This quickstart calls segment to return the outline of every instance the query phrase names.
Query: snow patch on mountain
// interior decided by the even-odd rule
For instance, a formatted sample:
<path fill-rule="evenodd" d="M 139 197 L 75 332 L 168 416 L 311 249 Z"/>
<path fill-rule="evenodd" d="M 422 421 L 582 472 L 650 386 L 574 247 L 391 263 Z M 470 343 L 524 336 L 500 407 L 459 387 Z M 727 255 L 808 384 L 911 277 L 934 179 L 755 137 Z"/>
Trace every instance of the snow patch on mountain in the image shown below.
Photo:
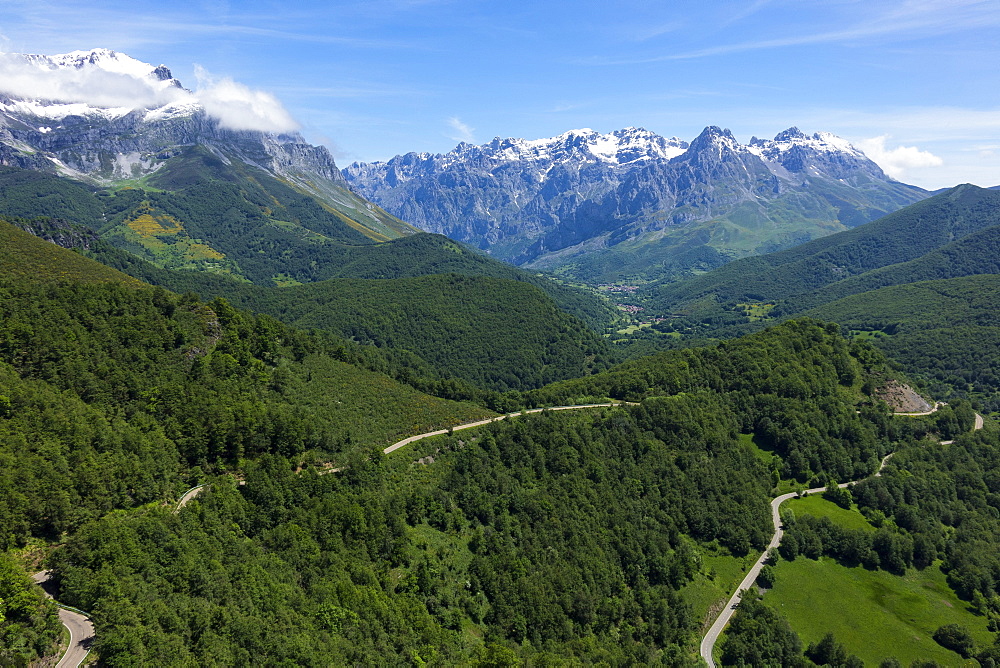
<path fill-rule="evenodd" d="M 28 54 L 24 56 L 26 60 L 39 67 L 50 70 L 61 69 L 82 69 L 88 67 L 92 67 L 105 71 L 140 78 L 149 77 L 157 68 L 126 55 L 109 49 L 99 48 L 88 51 L 80 50 L 68 53 L 49 56 L 34 54 Z M 170 81 L 166 80 L 164 84 L 169 85 Z"/>
<path fill-rule="evenodd" d="M 846 140 L 829 132 L 818 132 L 810 136 L 803 133 L 795 126 L 780 133 L 772 140 L 764 140 L 753 137 L 747 148 L 752 152 L 766 159 L 775 157 L 799 147 L 818 153 L 843 153 L 856 158 L 866 158 L 865 154 L 859 149 Z"/>

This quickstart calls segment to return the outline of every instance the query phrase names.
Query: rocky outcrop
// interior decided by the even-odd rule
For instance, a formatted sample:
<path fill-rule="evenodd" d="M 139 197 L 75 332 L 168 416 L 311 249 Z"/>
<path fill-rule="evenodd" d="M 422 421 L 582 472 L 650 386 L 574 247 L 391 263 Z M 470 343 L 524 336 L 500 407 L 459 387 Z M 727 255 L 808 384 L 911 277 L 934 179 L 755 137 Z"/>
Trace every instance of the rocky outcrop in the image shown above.
<path fill-rule="evenodd" d="M 325 147 L 308 145 L 298 134 L 276 135 L 261 132 L 228 130 L 201 110 L 173 117 L 148 119 L 148 110 L 134 110 L 116 117 L 97 115 L 69 115 L 54 121 L 8 111 L 0 113 L 0 141 L 4 145 L 0 158 L 9 161 L 4 163 L 37 168 L 47 162 L 51 171 L 68 171 L 86 176 L 100 183 L 145 176 L 156 170 L 166 160 L 179 153 L 182 147 L 199 144 L 216 147 L 250 164 L 282 176 L 309 173 L 345 187 L 346 183 L 332 156 Z M 0 104 L 10 104 L 11 100 L 0 95 Z"/>

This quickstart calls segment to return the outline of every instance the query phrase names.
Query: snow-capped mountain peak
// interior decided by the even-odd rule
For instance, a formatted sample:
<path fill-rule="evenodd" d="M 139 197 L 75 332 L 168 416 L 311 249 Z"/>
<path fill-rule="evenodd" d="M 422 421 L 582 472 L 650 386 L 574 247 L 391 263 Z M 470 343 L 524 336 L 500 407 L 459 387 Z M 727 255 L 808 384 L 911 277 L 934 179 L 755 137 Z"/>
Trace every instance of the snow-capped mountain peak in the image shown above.
<path fill-rule="evenodd" d="M 200 108 L 194 94 L 184 89 L 164 65 L 154 66 L 113 50 L 103 48 L 52 55 L 28 54 L 0 54 L 0 111 L 25 119 L 43 119 L 47 122 L 56 122 L 71 116 L 100 118 L 109 121 L 121 118 L 136 109 L 155 110 L 154 117 L 161 118 L 193 113 Z"/>
<path fill-rule="evenodd" d="M 847 153 L 859 158 L 865 155 L 848 141 L 830 132 L 817 132 L 810 136 L 802 132 L 795 126 L 776 135 L 773 140 L 763 140 L 755 137 L 750 140 L 749 148 L 759 155 L 764 155 L 777 152 L 784 153 L 796 147 L 803 147 L 817 152 L 834 153 Z"/>
<path fill-rule="evenodd" d="M 717 126 L 708 126 L 703 130 L 701 134 L 692 141 L 689 148 L 694 153 L 701 153 L 707 150 L 720 154 L 728 152 L 737 153 L 744 152 L 746 149 L 734 136 L 729 129 L 724 129 Z"/>
<path fill-rule="evenodd" d="M 436 157 L 440 164 L 450 164 L 474 157 L 499 162 L 523 162 L 553 164 L 572 162 L 597 162 L 613 165 L 623 165 L 642 160 L 669 159 L 686 151 L 689 144 L 675 137 L 667 139 L 643 129 L 630 127 L 605 134 L 586 128 L 570 130 L 553 137 L 537 139 L 503 138 L 497 137 L 490 143 L 479 146 L 462 143 L 446 155 Z"/>
<path fill-rule="evenodd" d="M 839 179 L 845 178 L 850 174 L 862 172 L 879 179 L 887 178 L 878 166 L 869 160 L 862 151 L 843 138 L 828 132 L 817 132 L 810 136 L 802 132 L 795 126 L 776 135 L 773 140 L 767 140 L 752 138 L 747 148 L 762 159 L 772 169 L 782 168 L 790 171 L 816 176 L 821 174 Z"/>
<path fill-rule="evenodd" d="M 110 49 L 94 49 L 55 55 L 20 54 L 0 54 L 0 126 L 23 123 L 39 131 L 71 116 L 103 121 L 116 121 L 133 114 L 148 123 L 185 117 L 206 116 L 224 128 L 232 130 L 294 135 L 300 127 L 276 97 L 264 91 L 255 90 L 226 78 L 215 80 L 208 76 L 196 92 L 184 89 L 165 65 L 155 66 Z"/>
<path fill-rule="evenodd" d="M 19 55 L 29 64 L 41 70 L 50 72 L 66 70 L 100 71 L 155 83 L 161 88 L 170 87 L 181 87 L 180 82 L 174 79 L 169 69 L 164 65 L 155 66 L 141 61 L 119 52 L 104 47 L 88 50 L 78 50 L 63 54 L 50 55 L 32 54 L 7 54 L 15 57 Z"/>
<path fill-rule="evenodd" d="M 807 135 L 795 127 L 778 134 L 773 140 L 754 139 L 745 146 L 728 129 L 709 125 L 689 144 L 677 138 L 667 139 L 642 128 L 628 127 L 603 134 L 585 127 L 542 139 L 497 138 L 483 145 L 462 144 L 446 154 L 405 154 L 383 162 L 355 163 L 343 170 L 348 183 L 381 206 L 418 227 L 479 246 L 509 261 L 554 266 L 578 255 L 643 237 L 657 244 L 674 230 L 733 214 L 735 229 L 754 219 L 745 234 L 770 249 L 790 242 L 785 226 L 788 211 L 801 212 L 802 219 L 830 215 L 817 230 L 829 231 L 832 225 L 857 224 L 922 197 L 920 191 L 894 182 L 850 143 L 827 132 Z M 770 219 L 770 206 L 780 213 Z"/>
<path fill-rule="evenodd" d="M 114 50 L 101 48 L 53 55 L 0 53 L 0 163 L 59 172 L 101 182 L 143 176 L 157 169 L 183 146 L 208 142 L 247 148 L 241 159 L 285 174 L 303 164 L 326 180 L 339 182 L 342 177 L 329 154 L 307 146 L 296 131 L 298 126 L 278 100 L 266 92 L 254 90 L 229 79 L 213 80 L 207 77 L 197 92 L 184 89 L 165 65 L 153 65 Z"/>

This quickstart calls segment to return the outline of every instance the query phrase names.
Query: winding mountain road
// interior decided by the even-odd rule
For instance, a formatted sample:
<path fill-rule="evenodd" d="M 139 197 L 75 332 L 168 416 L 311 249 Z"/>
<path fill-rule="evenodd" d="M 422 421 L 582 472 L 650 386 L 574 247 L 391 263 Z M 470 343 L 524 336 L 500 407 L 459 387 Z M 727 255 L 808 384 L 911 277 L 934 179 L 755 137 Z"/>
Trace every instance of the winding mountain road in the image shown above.
<path fill-rule="evenodd" d="M 792 492 L 778 496 L 771 501 L 772 520 L 774 528 L 774 534 L 761 556 L 750 569 L 702 640 L 699 652 L 709 668 L 715 668 L 713 653 L 715 643 L 737 609 L 743 592 L 753 586 L 767 558 L 768 551 L 779 546 L 783 533 L 783 528 L 780 516 L 780 507 L 782 503 L 799 495 L 799 492 Z M 882 471 L 894 453 L 890 453 L 883 458 L 879 468 L 874 477 L 881 476 Z M 973 430 L 983 429 L 983 417 L 977 413 Z M 806 490 L 800 494 L 811 494 L 825 491 L 824 487 Z M 861 480 L 838 484 L 838 488 L 845 488 Z M 944 404 L 938 403 L 932 412 Z"/>
<path fill-rule="evenodd" d="M 767 552 L 780 544 L 783 533 L 780 517 L 780 505 L 801 493 L 793 492 L 778 496 L 771 501 L 772 521 L 775 531 L 766 549 L 751 568 L 727 603 L 725 608 L 709 629 L 702 641 L 700 649 L 701 655 L 710 668 L 716 668 L 712 655 L 715 643 L 737 608 L 743 592 L 753 586 L 767 557 Z M 78 612 L 67 609 L 60 604 L 59 617 L 70 633 L 69 647 L 55 668 L 77 668 L 89 654 L 89 648 L 94 639 L 94 628 L 89 618 Z M 511 413 L 407 437 L 383 449 L 383 454 L 388 454 L 422 439 L 486 425 L 509 418 L 546 411 L 574 410 L 637 405 L 633 402 L 611 402 L 580 405 L 539 408 Z M 207 485 L 199 485 L 190 489 L 182 495 L 174 509 L 175 513 L 204 490 Z M 33 579 L 45 589 L 51 574 L 49 570 L 34 574 Z M 879 476 L 893 454 L 888 454 L 881 462 L 879 469 L 874 475 Z M 976 413 L 974 430 L 983 429 L 983 417 Z M 821 493 L 826 488 L 813 488 L 803 493 Z M 838 488 L 844 488 L 858 481 L 838 484 Z M 339 468 L 327 472 L 339 472 Z M 46 595 L 52 597 L 47 590 Z"/>
<path fill-rule="evenodd" d="M 60 604 L 60 608 L 58 613 L 60 620 L 70 633 L 70 639 L 68 648 L 57 664 L 55 668 L 76 668 L 85 660 L 90 651 L 90 647 L 94 639 L 94 629 L 93 625 L 88 617 L 74 610 L 68 609 Z M 40 585 L 48 598 L 53 598 L 47 588 L 51 575 L 51 571 L 46 570 L 34 574 L 32 577 L 35 582 Z"/>
<path fill-rule="evenodd" d="M 382 453 L 388 454 L 409 444 L 425 438 L 447 434 L 452 432 L 486 425 L 491 423 L 526 414 L 540 413 L 544 411 L 556 411 L 599 408 L 606 407 L 615 407 L 625 405 L 637 405 L 633 402 L 613 402 L 609 403 L 602 403 L 530 409 L 522 412 L 509 413 L 495 417 L 459 425 L 449 428 L 437 430 L 420 434 L 403 439 L 385 448 Z"/>

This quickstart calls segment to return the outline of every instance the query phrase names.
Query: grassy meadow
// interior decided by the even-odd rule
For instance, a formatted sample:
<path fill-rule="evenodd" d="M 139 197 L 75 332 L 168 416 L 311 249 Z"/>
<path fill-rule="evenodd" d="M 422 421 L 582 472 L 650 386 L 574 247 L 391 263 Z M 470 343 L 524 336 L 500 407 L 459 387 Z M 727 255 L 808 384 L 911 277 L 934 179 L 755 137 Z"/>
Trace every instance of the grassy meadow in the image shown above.
<path fill-rule="evenodd" d="M 799 635 L 804 645 L 818 641 L 828 632 L 833 632 L 837 639 L 870 666 L 894 655 L 904 666 L 917 659 L 932 660 L 947 666 L 965 665 L 965 661 L 957 654 L 938 645 L 932 638 L 934 631 L 942 625 L 956 623 L 968 628 L 979 646 L 991 642 L 991 635 L 986 629 L 986 618 L 973 613 L 966 602 L 961 601 L 949 587 L 938 565 L 919 571 L 911 569 L 902 578 L 883 571 L 870 571 L 860 567 L 846 567 L 829 558 L 815 561 L 801 557 L 792 562 L 779 562 L 775 587 L 764 596 L 765 602 L 779 611 Z"/>

